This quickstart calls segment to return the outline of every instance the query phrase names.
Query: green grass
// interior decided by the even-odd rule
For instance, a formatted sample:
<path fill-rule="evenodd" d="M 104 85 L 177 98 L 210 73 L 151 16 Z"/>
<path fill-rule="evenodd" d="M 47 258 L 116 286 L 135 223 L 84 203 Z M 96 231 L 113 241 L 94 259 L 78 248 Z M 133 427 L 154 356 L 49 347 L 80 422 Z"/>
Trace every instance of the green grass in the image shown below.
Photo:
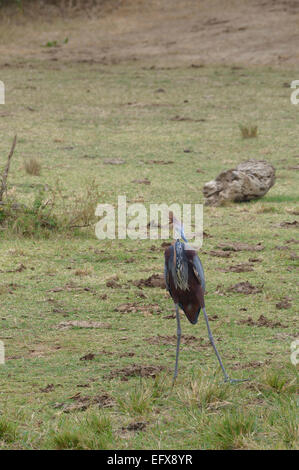
<path fill-rule="evenodd" d="M 99 415 L 98 413 L 94 413 L 86 417 L 74 419 L 74 418 L 63 419 L 59 425 L 59 429 L 51 429 L 49 442 L 47 444 L 47 448 L 60 450 L 67 449 L 73 449 L 82 450 L 97 449 L 102 450 L 109 449 L 113 441 L 113 433 L 110 418 L 104 415 Z"/>
<path fill-rule="evenodd" d="M 232 449 L 244 448 L 244 440 L 254 435 L 256 427 L 256 419 L 253 413 L 250 414 L 242 410 L 228 410 L 230 411 L 225 411 L 223 415 L 218 415 L 212 419 L 208 427 L 207 425 L 206 437 L 209 447 L 213 449 L 231 450 Z"/>
<path fill-rule="evenodd" d="M 290 360 L 290 344 L 296 338 L 297 260 L 290 255 L 296 251 L 297 227 L 279 227 L 282 221 L 294 221 L 298 198 L 298 173 L 288 168 L 298 165 L 298 108 L 290 103 L 289 90 L 281 86 L 293 78 L 293 72 L 265 67 L 234 69 L 227 67 L 177 68 L 152 70 L 139 64 L 110 66 L 96 64 L 22 61 L 3 68 L 0 79 L 6 84 L 6 105 L 0 107 L 0 167 L 4 166 L 14 133 L 19 135 L 9 177 L 9 194 L 30 209 L 19 225 L 0 231 L 0 339 L 5 342 L 6 364 L 0 367 L 0 448 L 117 448 L 121 449 L 298 448 L 296 390 L 298 375 Z M 207 277 L 206 307 L 210 315 L 218 315 L 210 325 L 230 376 L 251 380 L 234 386 L 223 385 L 220 371 L 202 320 L 194 327 L 182 317 L 182 343 L 177 384 L 172 391 L 171 384 L 175 355 L 175 342 L 151 342 L 148 338 L 176 335 L 176 320 L 163 318 L 173 312 L 173 303 L 162 289 L 137 287 L 131 282 L 163 271 L 163 253 L 160 241 L 140 240 L 98 241 L 92 227 L 66 230 L 58 224 L 81 207 L 79 226 L 92 209 L 86 181 L 96 180 L 97 202 L 117 204 L 117 195 L 126 195 L 128 201 L 143 201 L 147 208 L 150 203 L 203 203 L 202 186 L 222 171 L 250 158 L 267 159 L 276 167 L 276 184 L 261 201 L 204 209 L 204 228 L 207 233 L 200 255 Z M 56 191 L 62 188 L 54 210 L 59 229 L 36 226 L 36 212 L 30 212 L 42 192 Z M 262 252 L 235 252 L 228 259 L 211 256 L 210 251 L 226 240 L 264 245 Z M 254 295 L 226 293 L 228 287 L 245 280 L 262 287 L 262 292 Z M 76 320 L 98 321 L 110 324 L 110 328 L 56 328 L 62 322 Z M 156 378 L 122 374 L 134 366 L 166 367 Z M 247 263 L 249 258 L 258 258 L 253 272 L 227 273 L 217 270 L 231 264 Z M 239 122 L 252 122 L 258 126 L 258 139 L 242 139 Z M 37 177 L 25 172 L 24 161 L 32 158 L 39 162 L 42 169 Z M 251 317 L 255 324 L 261 315 L 282 326 L 253 326 L 239 321 Z M 123 313 L 114 310 L 121 304 L 134 302 L 144 309 Z M 275 305 L 285 297 L 290 298 L 291 308 L 279 311 Z M 109 288 L 105 283 L 116 274 L 121 287 Z M 95 398 L 108 395 L 112 400 L 108 407 Z M 124 165 L 104 164 L 109 159 L 124 159 Z M 184 335 L 193 335 L 203 341 L 184 342 Z M 87 407 L 76 408 L 79 393 Z M 152 160 L 173 161 L 168 165 L 152 164 Z M 79 360 L 88 353 L 95 353 L 93 360 Z M 147 422 L 139 430 L 130 424 L 137 422 Z M 147 177 L 151 184 L 131 183 Z M 176 116 L 192 119 L 184 121 L 172 120 Z M 154 93 L 161 86 L 166 93 Z M 145 306 L 158 306 L 160 310 L 150 309 Z M 284 244 L 288 249 L 275 249 Z"/>
<path fill-rule="evenodd" d="M 151 390 L 142 383 L 136 386 L 129 392 L 125 396 L 118 398 L 119 408 L 121 412 L 127 413 L 132 416 L 136 415 L 139 416 L 145 416 L 149 414 L 152 410 L 153 400 Z"/>
<path fill-rule="evenodd" d="M 0 442 L 7 443 L 12 443 L 16 441 L 18 437 L 17 432 L 17 427 L 14 423 L 7 421 L 4 417 L 0 417 Z"/>

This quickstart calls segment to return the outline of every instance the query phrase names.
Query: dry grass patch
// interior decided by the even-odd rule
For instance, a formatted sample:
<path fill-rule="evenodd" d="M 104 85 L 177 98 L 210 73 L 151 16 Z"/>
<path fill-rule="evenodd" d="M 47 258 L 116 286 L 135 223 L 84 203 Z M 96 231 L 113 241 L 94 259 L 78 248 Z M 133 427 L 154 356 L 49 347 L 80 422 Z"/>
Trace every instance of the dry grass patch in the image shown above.
<path fill-rule="evenodd" d="M 258 126 L 256 125 L 252 125 L 248 126 L 244 125 L 239 125 L 240 130 L 242 138 L 244 139 L 251 138 L 256 138 L 258 135 Z"/>
<path fill-rule="evenodd" d="M 26 158 L 24 161 L 24 167 L 27 174 L 34 176 L 40 176 L 41 172 L 42 165 L 41 165 L 40 161 L 33 157 L 29 158 Z"/>

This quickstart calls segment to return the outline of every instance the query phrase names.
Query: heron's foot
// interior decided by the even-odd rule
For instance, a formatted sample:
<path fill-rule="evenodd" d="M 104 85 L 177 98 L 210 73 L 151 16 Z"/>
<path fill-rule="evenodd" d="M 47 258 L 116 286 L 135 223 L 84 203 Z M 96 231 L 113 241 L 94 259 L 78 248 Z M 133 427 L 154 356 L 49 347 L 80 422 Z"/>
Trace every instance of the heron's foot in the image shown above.
<path fill-rule="evenodd" d="M 249 379 L 232 379 L 228 377 L 226 379 L 225 377 L 224 383 L 236 384 L 239 383 L 249 381 Z"/>

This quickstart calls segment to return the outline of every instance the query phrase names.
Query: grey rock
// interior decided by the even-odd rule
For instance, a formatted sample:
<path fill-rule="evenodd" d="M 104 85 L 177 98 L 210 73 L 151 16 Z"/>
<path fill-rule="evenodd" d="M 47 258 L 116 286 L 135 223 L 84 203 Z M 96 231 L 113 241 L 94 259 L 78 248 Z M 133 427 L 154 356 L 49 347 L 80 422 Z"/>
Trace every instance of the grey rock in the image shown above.
<path fill-rule="evenodd" d="M 241 202 L 259 198 L 265 195 L 275 183 L 275 168 L 268 162 L 264 160 L 256 160 L 252 159 L 239 164 L 235 169 L 231 169 L 221 172 L 215 179 L 208 182 L 204 185 L 203 192 L 206 205 L 223 205 L 227 201 Z"/>

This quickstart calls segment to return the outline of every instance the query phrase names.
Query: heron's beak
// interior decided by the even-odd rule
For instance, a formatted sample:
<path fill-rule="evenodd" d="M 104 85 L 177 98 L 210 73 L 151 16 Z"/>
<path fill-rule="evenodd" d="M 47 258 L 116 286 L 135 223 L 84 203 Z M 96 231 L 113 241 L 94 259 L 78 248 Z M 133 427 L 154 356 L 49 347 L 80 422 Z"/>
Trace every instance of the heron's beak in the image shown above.
<path fill-rule="evenodd" d="M 185 243 L 188 243 L 188 241 L 185 236 L 183 227 L 181 227 L 181 237 Z"/>

